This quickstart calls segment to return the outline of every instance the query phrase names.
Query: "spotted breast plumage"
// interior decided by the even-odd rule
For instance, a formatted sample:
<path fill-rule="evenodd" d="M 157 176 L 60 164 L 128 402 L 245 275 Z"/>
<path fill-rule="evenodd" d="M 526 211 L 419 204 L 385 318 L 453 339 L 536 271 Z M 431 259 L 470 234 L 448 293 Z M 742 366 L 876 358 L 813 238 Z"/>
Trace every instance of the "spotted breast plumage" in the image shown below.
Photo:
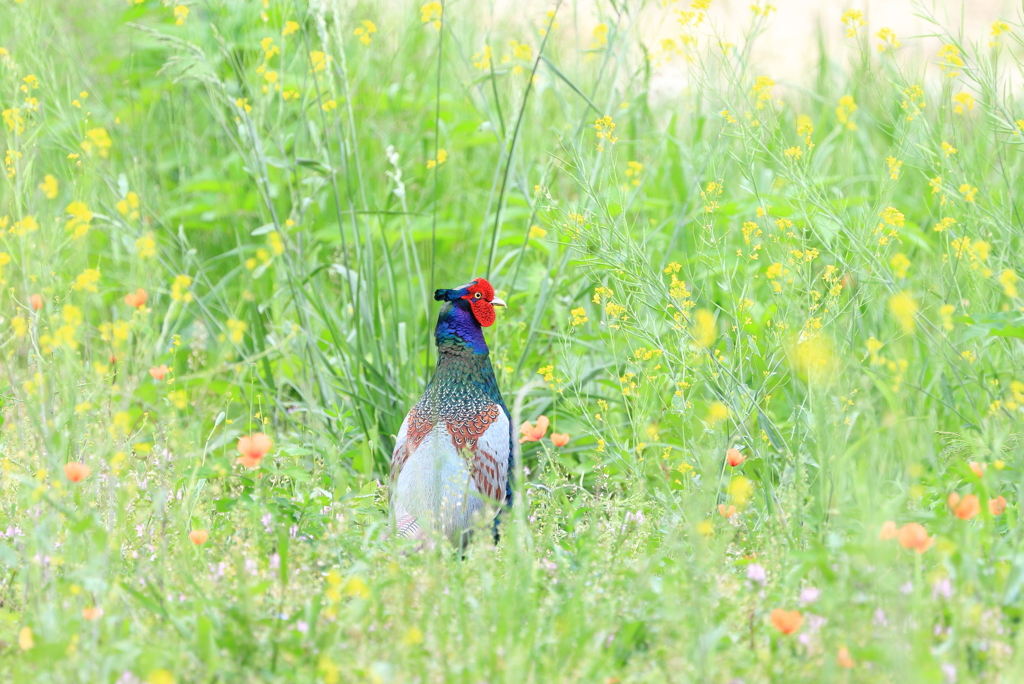
<path fill-rule="evenodd" d="M 399 431 L 391 463 L 391 507 L 398 535 L 426 539 L 443 537 L 458 545 L 464 544 L 474 525 L 490 522 L 501 508 L 511 504 L 512 436 L 510 415 L 499 391 L 482 330 L 495 322 L 494 306 L 505 306 L 486 280 L 479 278 L 460 288 L 436 290 L 434 299 L 443 302 L 435 331 L 438 354 L 437 367 L 421 398 L 408 413 Z"/>

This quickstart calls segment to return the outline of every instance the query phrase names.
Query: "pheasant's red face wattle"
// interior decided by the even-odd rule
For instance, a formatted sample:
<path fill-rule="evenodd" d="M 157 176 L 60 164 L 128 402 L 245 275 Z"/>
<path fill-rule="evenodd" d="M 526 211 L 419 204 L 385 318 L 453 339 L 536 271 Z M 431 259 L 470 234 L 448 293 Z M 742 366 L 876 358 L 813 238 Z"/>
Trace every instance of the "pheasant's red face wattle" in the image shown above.
<path fill-rule="evenodd" d="M 461 298 L 470 302 L 472 312 L 478 323 L 483 327 L 489 327 L 495 322 L 496 316 L 494 309 L 495 304 L 503 306 L 504 302 L 500 299 L 495 297 L 493 288 L 489 282 L 482 278 L 478 278 L 466 287 L 468 293 Z"/>

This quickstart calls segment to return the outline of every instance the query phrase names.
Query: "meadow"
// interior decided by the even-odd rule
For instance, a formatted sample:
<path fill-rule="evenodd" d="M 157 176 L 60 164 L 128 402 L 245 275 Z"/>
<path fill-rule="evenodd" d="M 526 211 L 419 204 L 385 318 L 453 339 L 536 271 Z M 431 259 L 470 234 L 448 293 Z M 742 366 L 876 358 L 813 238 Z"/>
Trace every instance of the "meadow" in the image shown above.
<path fill-rule="evenodd" d="M 54 0 L 0 0 L 0 459 L 0 681 L 37 684 L 631 682 L 1019 682 L 1024 671 L 1024 448 L 1019 439 L 1024 400 L 1024 232 L 1017 193 L 1024 189 L 1024 20 L 992 15 L 976 36 L 923 1 L 912 6 L 931 28 L 927 36 L 899 36 L 850 4 L 837 39 L 792 46 L 807 53 L 807 83 L 786 82 L 752 57 L 778 13 L 759 0 L 726 22 L 721 0 L 568 0 L 503 7 L 481 2 L 257 0 L 58 2 Z M 465 552 L 419 550 L 388 533 L 388 468 L 395 433 L 432 373 L 435 287 L 451 287 L 486 276 L 509 306 L 486 333 L 500 387 L 522 433 L 513 507 L 503 518 L 500 543 L 479 534 Z"/>

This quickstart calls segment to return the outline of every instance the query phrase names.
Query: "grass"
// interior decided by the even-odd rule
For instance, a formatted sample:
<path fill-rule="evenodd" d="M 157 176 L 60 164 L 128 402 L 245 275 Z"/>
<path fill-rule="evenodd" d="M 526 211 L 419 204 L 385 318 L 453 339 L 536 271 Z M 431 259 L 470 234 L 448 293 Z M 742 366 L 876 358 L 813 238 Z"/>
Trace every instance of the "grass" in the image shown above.
<path fill-rule="evenodd" d="M 890 39 L 848 14 L 849 37 L 817 56 L 808 85 L 779 83 L 748 56 L 775 16 L 761 4 L 738 26 L 720 20 L 717 3 L 563 2 L 496 18 L 484 3 L 237 3 L 8 3 L 0 7 L 0 101 L 6 174 L 0 178 L 2 468 L 0 481 L 0 676 L 10 682 L 740 682 L 1011 682 L 1024 665 L 1021 413 L 1024 407 L 1020 197 L 1024 117 L 1012 78 L 1022 63 L 1024 23 L 1007 18 L 988 35 L 966 36 L 919 4 L 935 35 Z M 517 425 L 545 414 L 570 443 L 524 442 L 516 502 L 497 547 L 481 534 L 465 554 L 414 552 L 387 536 L 387 469 L 395 432 L 432 372 L 433 291 L 483 275 L 511 305 L 487 333 L 498 378 Z M 237 464 L 239 439 L 263 431 L 274 444 L 257 469 Z M 683 95 L 655 97 L 651 78 L 669 68 L 686 76 Z M 671 25 L 672 43 L 648 38 L 643 26 Z M 731 447 L 746 459 L 728 466 Z"/>

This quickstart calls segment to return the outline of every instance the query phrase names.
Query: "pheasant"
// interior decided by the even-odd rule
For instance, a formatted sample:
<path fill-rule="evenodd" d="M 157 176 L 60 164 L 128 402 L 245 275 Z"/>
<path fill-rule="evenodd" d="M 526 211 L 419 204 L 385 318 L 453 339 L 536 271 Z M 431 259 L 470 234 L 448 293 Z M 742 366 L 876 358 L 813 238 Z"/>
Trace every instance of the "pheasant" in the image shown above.
<path fill-rule="evenodd" d="M 493 521 L 502 506 L 512 504 L 511 477 L 513 453 L 511 417 L 498 388 L 482 329 L 495 323 L 495 306 L 506 306 L 486 279 L 478 278 L 460 288 L 435 290 L 434 299 L 443 302 L 435 330 L 438 358 L 434 374 L 419 400 L 402 422 L 391 461 L 390 494 L 392 512 L 398 535 L 426 540 L 444 538 L 461 547 L 466 543 L 474 525 Z"/>

